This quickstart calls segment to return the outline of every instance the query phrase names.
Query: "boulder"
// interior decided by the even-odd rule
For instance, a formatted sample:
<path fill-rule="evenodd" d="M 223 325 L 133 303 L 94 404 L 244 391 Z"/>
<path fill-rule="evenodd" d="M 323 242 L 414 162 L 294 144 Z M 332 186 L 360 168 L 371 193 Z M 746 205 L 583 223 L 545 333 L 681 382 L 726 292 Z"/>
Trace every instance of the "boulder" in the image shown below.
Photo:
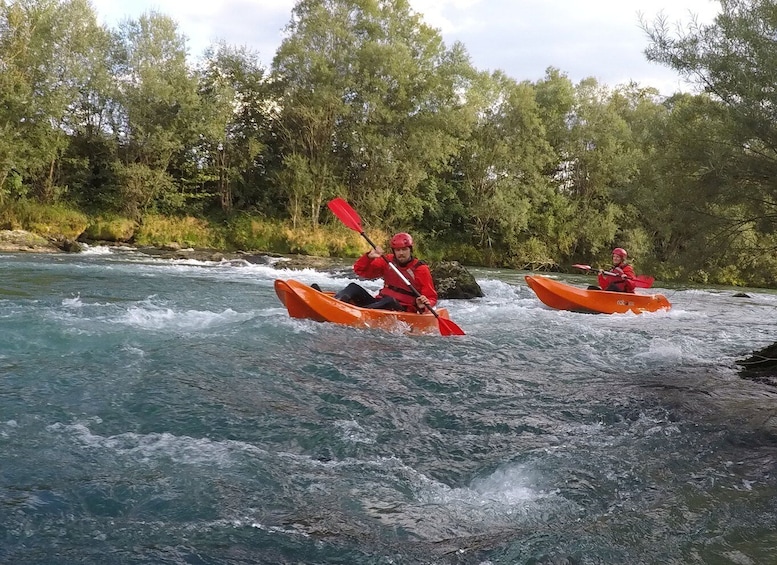
<path fill-rule="evenodd" d="M 763 383 L 772 386 L 777 386 L 777 342 L 760 350 L 754 352 L 748 358 L 740 360 L 736 362 L 740 367 L 739 374 L 743 378 Z"/>
<path fill-rule="evenodd" d="M 59 236 L 50 238 L 50 242 L 61 250 L 65 252 L 72 253 L 79 253 L 83 251 L 83 247 L 82 244 L 75 240 L 63 236 Z"/>
<path fill-rule="evenodd" d="M 61 250 L 45 238 L 36 234 L 23 230 L 0 230 L 0 251 L 9 252 L 9 251 L 24 252 L 57 252 Z"/>
<path fill-rule="evenodd" d="M 442 261 L 438 262 L 430 262 L 429 265 L 439 297 L 445 299 L 467 299 L 485 296 L 471 273 L 457 261 Z"/>

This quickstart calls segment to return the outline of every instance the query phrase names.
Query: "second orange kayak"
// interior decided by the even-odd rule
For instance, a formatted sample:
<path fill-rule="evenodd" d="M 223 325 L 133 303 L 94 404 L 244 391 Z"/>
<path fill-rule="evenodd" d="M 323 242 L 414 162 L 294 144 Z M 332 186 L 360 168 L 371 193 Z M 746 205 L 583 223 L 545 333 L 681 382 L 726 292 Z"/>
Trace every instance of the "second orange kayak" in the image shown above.
<path fill-rule="evenodd" d="M 644 312 L 653 312 L 661 310 L 669 310 L 672 306 L 665 296 L 658 294 L 646 295 L 642 294 L 614 292 L 599 290 L 591 290 L 578 288 L 544 276 L 526 275 L 525 279 L 528 285 L 542 302 L 548 306 L 555 309 L 589 313 L 603 313 L 608 314 L 632 312 L 638 314 Z"/>

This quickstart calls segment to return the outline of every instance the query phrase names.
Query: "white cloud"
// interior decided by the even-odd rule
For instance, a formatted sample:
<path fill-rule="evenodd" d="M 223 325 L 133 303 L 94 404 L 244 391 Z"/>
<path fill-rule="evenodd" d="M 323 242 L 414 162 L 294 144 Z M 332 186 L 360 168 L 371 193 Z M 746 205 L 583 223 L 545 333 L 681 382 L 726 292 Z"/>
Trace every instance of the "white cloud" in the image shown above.
<path fill-rule="evenodd" d="M 539 80 L 549 65 L 558 68 L 576 82 L 590 76 L 611 87 L 633 80 L 645 86 L 655 86 L 665 94 L 686 88 L 673 71 L 646 61 L 643 52 L 649 41 L 639 26 L 639 14 L 651 24 L 660 13 L 671 22 L 690 22 L 693 13 L 703 22 L 711 22 L 721 6 L 717 0 L 409 0 L 413 10 L 421 14 L 427 24 L 439 30 L 449 46 L 456 40 L 464 44 L 476 68 L 483 70 L 502 70 L 517 80 Z M 296 0 L 232 0 L 210 3 L 181 0 L 137 0 L 130 4 L 112 0 L 91 0 L 101 22 L 114 26 L 123 18 L 135 18 L 152 9 L 178 21 L 180 31 L 189 39 L 190 54 L 197 58 L 209 44 L 219 40 L 235 45 L 244 45 L 256 50 L 264 64 L 269 65 L 283 37 L 283 30 L 290 18 Z"/>
<path fill-rule="evenodd" d="M 442 34 L 453 34 L 463 32 L 467 30 L 475 30 L 486 25 L 486 20 L 477 14 L 486 9 L 482 0 L 410 0 L 413 11 L 422 15 L 426 24 L 440 30 Z"/>

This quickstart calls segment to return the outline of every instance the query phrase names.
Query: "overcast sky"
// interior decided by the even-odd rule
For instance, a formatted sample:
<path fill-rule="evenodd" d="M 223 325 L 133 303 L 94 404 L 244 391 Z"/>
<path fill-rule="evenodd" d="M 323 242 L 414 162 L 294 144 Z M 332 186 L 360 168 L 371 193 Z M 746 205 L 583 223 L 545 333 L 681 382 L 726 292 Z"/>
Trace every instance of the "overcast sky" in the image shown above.
<path fill-rule="evenodd" d="M 646 62 L 643 52 L 649 42 L 639 24 L 639 16 L 652 23 L 660 14 L 673 23 L 688 24 L 695 15 L 702 24 L 712 22 L 720 7 L 718 0 L 409 0 L 413 10 L 422 15 L 425 23 L 439 30 L 448 47 L 458 40 L 464 44 L 475 67 L 480 70 L 502 70 L 515 80 L 540 80 L 549 66 L 559 68 L 575 83 L 590 76 L 611 87 L 634 80 L 643 86 L 654 86 L 666 95 L 689 89 L 675 73 L 662 66 Z M 117 0 L 91 0 L 100 22 L 114 28 L 122 19 L 135 18 L 151 10 L 167 15 L 178 23 L 180 32 L 189 39 L 190 56 L 197 58 L 208 45 L 219 40 L 238 46 L 244 45 L 258 52 L 260 61 L 268 68 L 283 37 L 283 29 L 289 20 L 295 0 L 224 0 L 219 2 L 198 0 L 135 0 L 131 3 Z"/>

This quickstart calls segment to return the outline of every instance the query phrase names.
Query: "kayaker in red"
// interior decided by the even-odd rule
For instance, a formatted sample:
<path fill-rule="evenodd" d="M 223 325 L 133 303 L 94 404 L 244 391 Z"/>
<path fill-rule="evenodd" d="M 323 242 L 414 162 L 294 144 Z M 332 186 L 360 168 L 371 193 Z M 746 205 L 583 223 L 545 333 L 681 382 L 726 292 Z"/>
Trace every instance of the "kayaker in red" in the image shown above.
<path fill-rule="evenodd" d="M 634 279 L 636 276 L 632 266 L 627 261 L 627 253 L 625 249 L 621 248 L 615 248 L 612 253 L 612 259 L 613 265 L 609 270 L 612 274 L 605 274 L 600 269 L 598 277 L 599 285 L 601 289 L 609 291 L 634 293 L 636 286 Z"/>
<path fill-rule="evenodd" d="M 382 248 L 378 246 L 361 256 L 353 265 L 354 272 L 359 276 L 366 279 L 384 278 L 384 285 L 375 298 L 357 283 L 351 283 L 336 294 L 335 298 L 364 308 L 416 312 L 424 311 L 425 306 L 435 307 L 438 297 L 429 268 L 426 264 L 413 256 L 413 240 L 409 233 L 399 233 L 393 236 L 390 243 L 393 253 L 384 256 Z M 393 269 L 389 262 L 394 264 L 418 292 L 420 296 L 416 297 L 414 293 Z"/>

